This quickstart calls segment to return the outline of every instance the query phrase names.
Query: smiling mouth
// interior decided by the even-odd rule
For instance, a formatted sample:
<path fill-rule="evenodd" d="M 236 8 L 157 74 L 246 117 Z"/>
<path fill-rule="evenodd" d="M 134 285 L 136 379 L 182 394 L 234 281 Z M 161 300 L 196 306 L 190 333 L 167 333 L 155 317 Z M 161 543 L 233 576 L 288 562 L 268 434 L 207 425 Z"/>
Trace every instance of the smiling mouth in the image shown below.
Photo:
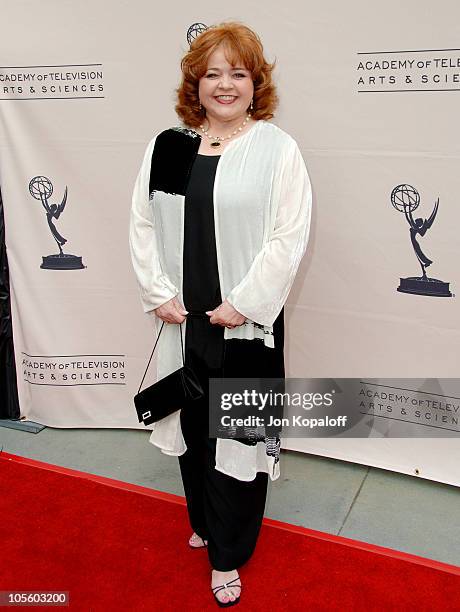
<path fill-rule="evenodd" d="M 230 104 L 234 102 L 237 98 L 237 96 L 231 96 L 222 98 L 219 96 L 215 96 L 215 99 L 220 103 L 226 104 Z"/>

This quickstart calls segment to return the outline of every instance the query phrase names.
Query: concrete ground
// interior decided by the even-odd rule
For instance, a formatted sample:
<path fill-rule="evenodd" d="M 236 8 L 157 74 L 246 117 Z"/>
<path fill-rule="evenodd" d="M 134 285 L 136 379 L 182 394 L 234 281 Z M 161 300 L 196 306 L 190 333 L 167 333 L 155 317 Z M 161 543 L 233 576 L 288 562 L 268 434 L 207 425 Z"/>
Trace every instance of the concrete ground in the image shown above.
<path fill-rule="evenodd" d="M 265 515 L 281 521 L 384 546 L 460 566 L 460 489 L 455 487 L 383 470 L 291 451 L 282 451 L 281 478 L 270 484 Z M 149 431 L 110 429 L 64 429 L 46 428 L 35 434 L 0 426 L 0 450 L 38 460 L 182 495 L 183 491 L 177 458 L 166 456 L 148 442 Z"/>

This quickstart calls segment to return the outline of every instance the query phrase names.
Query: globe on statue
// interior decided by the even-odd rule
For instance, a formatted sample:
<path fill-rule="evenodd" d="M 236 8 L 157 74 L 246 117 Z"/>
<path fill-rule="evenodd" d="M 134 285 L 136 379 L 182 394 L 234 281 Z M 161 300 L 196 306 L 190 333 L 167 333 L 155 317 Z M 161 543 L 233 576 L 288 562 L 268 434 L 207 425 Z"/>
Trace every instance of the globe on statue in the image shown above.
<path fill-rule="evenodd" d="M 190 46 L 194 40 L 203 32 L 208 29 L 206 25 L 202 23 L 194 23 L 188 28 L 187 35 L 187 40 L 189 44 Z"/>
<path fill-rule="evenodd" d="M 29 186 L 29 192 L 35 199 L 40 200 L 43 198 L 48 199 L 52 195 L 53 191 L 53 187 L 51 181 L 47 177 L 43 176 L 36 176 L 30 181 Z"/>
<path fill-rule="evenodd" d="M 393 189 L 391 193 L 391 202 L 395 209 L 401 212 L 409 209 L 411 213 L 419 206 L 420 200 L 420 196 L 417 190 L 413 186 L 406 184 L 400 184 Z"/>

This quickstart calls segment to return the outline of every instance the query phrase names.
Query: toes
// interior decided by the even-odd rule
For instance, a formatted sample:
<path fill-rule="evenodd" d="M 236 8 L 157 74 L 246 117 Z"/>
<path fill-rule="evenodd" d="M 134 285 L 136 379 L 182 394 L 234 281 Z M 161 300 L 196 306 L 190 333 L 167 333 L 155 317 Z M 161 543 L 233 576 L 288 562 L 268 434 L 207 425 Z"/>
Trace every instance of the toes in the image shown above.
<path fill-rule="evenodd" d="M 237 595 L 232 589 L 228 589 L 228 596 L 231 602 L 235 600 Z"/>
<path fill-rule="evenodd" d="M 221 596 L 220 601 L 224 603 L 227 603 L 229 601 L 229 597 L 228 594 L 223 591 L 220 592 Z"/>
<path fill-rule="evenodd" d="M 225 603 L 229 601 L 233 601 L 237 598 L 238 592 L 234 591 L 232 587 L 228 587 L 227 589 L 224 589 L 218 593 L 218 597 L 221 593 L 223 599 L 219 599 L 224 603 Z M 239 585 L 235 585 L 236 588 Z"/>
<path fill-rule="evenodd" d="M 208 542 L 207 540 L 203 540 L 198 534 L 194 533 L 190 538 L 189 540 L 189 544 L 193 547 L 202 547 L 207 546 Z"/>

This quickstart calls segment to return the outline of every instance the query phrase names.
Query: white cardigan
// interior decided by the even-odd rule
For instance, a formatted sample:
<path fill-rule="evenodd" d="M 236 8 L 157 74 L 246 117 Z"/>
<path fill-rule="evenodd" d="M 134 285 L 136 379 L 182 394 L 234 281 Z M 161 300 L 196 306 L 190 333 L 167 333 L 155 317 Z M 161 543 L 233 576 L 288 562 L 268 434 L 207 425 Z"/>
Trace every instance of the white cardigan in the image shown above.
<path fill-rule="evenodd" d="M 296 141 L 280 127 L 260 119 L 244 134 L 227 143 L 217 165 L 213 193 L 216 249 L 222 299 L 226 300 L 248 319 L 244 324 L 233 329 L 225 328 L 224 338 L 263 339 L 266 346 L 273 347 L 273 324 L 286 301 L 308 241 L 311 214 L 312 192 L 308 172 Z M 156 191 L 149 195 L 149 181 L 152 154 L 156 136 L 149 143 L 134 187 L 130 220 L 129 241 L 133 266 L 138 281 L 143 310 L 148 313 L 176 296 L 183 305 L 182 286 L 184 208 L 185 196 Z M 272 481 L 279 477 L 279 460 L 266 453 L 264 441 L 251 446 L 229 439 L 218 439 L 216 446 L 216 469 L 240 480 L 253 480 L 258 471 L 268 472 Z M 179 325 L 165 324 L 156 351 L 158 380 L 182 366 Z M 178 410 L 155 424 L 149 440 L 165 453 L 178 456 L 186 451 Z M 176 128 L 197 139 L 198 133 L 187 128 Z M 155 316 L 157 331 L 162 320 Z"/>

